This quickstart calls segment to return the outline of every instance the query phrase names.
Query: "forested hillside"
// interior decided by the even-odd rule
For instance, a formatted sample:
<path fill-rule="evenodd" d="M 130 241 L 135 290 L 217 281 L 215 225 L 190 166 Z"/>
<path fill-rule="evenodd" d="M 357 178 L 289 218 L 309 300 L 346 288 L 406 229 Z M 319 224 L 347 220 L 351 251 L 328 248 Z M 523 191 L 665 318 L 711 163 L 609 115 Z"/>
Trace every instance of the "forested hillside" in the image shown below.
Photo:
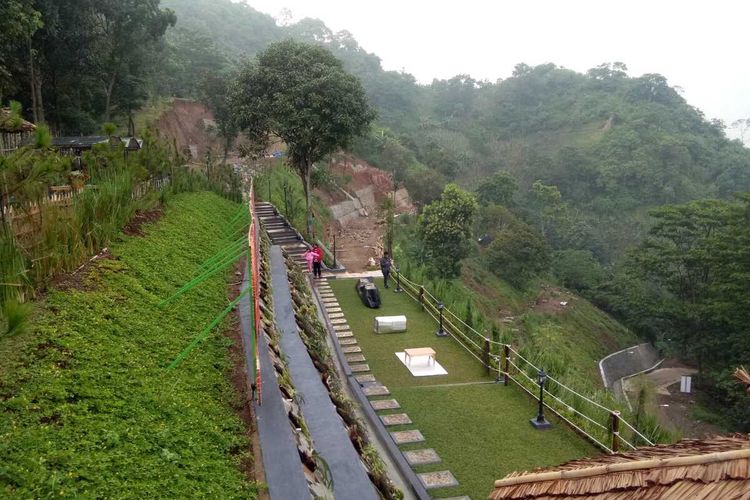
<path fill-rule="evenodd" d="M 204 98 L 214 109 L 221 133 L 231 140 L 238 130 L 226 100 L 241 66 L 272 43 L 287 38 L 325 46 L 360 80 L 379 116 L 368 135 L 354 143 L 353 152 L 378 167 L 391 171 L 423 208 L 437 201 L 409 230 L 416 236 L 403 252 L 435 277 L 450 278 L 459 275 L 464 256 L 521 290 L 541 276 L 579 292 L 657 345 L 698 365 L 717 398 L 730 410 L 735 427 L 748 428 L 750 417 L 729 374 L 735 364 L 748 363 L 746 315 L 750 264 L 747 258 L 748 200 L 734 195 L 750 190 L 750 150 L 725 136 L 723 123 L 708 120 L 659 74 L 630 75 L 622 62 L 605 63 L 582 74 L 550 63 L 533 67 L 519 62 L 512 76 L 498 82 L 478 81 L 466 74 L 420 86 L 408 73 L 383 70 L 378 57 L 363 50 L 348 31 L 333 32 L 321 21 L 308 18 L 285 26 L 245 5 L 224 0 L 165 0 L 158 2 L 11 0 L 0 8 L 0 101 L 20 100 L 26 115 L 49 123 L 58 134 L 90 133 L 112 118 L 125 126 L 134 111 L 152 96 Z M 463 227 L 449 235 L 434 230 L 441 225 L 429 215 L 457 212 Z M 484 247 L 472 243 L 483 235 Z"/>
<path fill-rule="evenodd" d="M 707 197 L 727 197 L 750 188 L 750 153 L 737 141 L 727 140 L 721 123 L 708 121 L 698 110 L 689 105 L 661 74 L 629 76 L 623 63 L 605 63 L 582 74 L 550 64 L 532 67 L 519 62 L 512 77 L 500 82 L 475 81 L 468 74 L 419 86 L 410 74 L 382 70 L 378 57 L 363 50 L 349 32 L 332 32 L 320 20 L 308 19 L 286 26 L 277 26 L 271 18 L 245 5 L 204 0 L 164 1 L 164 5 L 175 10 L 179 22 L 166 35 L 167 50 L 172 54 L 166 73 L 187 71 L 198 78 L 174 75 L 160 86 L 175 95 L 199 96 L 200 76 L 214 71 L 218 65 L 230 74 L 243 56 L 252 56 L 273 41 L 289 37 L 324 45 L 343 61 L 345 68 L 360 78 L 379 114 L 378 126 L 354 150 L 379 167 L 394 171 L 421 203 L 436 200 L 446 182 L 458 181 L 461 186 L 474 190 L 489 175 L 499 171 L 509 172 L 519 185 L 513 201 L 522 210 L 534 212 L 538 203 L 531 186 L 537 181 L 560 190 L 560 205 L 565 206 L 548 235 L 556 249 L 592 250 L 599 261 L 608 265 L 621 256 L 625 250 L 644 236 L 649 225 L 646 211 L 652 207 Z"/>

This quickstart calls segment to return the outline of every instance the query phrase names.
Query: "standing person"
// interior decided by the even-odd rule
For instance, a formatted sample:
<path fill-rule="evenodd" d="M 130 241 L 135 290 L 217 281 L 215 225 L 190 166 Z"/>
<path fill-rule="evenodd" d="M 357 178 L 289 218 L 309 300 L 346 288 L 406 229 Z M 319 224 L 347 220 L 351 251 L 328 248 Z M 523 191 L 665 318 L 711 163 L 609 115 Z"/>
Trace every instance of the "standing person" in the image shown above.
<path fill-rule="evenodd" d="M 384 281 L 384 287 L 388 289 L 388 280 L 392 263 L 392 261 L 387 251 L 385 251 L 382 258 L 380 260 L 380 267 L 383 275 Z"/>
<path fill-rule="evenodd" d="M 312 273 L 313 271 L 313 264 L 316 256 L 312 248 L 308 247 L 303 255 L 304 259 L 306 260 L 308 269 L 308 273 Z"/>
<path fill-rule="evenodd" d="M 315 278 L 322 278 L 322 270 L 323 252 L 320 246 L 316 244 L 311 251 L 314 253 L 313 266 L 313 273 Z"/>

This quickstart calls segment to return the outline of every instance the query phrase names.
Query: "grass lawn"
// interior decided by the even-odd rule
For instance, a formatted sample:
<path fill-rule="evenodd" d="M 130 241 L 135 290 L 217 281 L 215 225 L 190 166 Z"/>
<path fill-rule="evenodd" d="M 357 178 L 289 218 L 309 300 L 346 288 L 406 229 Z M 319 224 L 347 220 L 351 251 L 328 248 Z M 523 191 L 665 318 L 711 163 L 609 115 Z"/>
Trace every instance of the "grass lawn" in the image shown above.
<path fill-rule="evenodd" d="M 220 230 L 239 206 L 210 193 L 183 194 L 171 199 L 163 219 L 146 228 L 147 237 L 123 237 L 109 246 L 111 257 L 97 260 L 76 288 L 53 291 L 39 304 L 29 333 L 0 341 L 0 498 L 255 498 L 255 490 L 239 468 L 249 460 L 245 428 L 232 407 L 238 399 L 226 376 L 230 366 L 227 349 L 231 341 L 215 332 L 172 372 L 164 368 L 227 303 L 227 284 L 221 272 L 164 309 L 156 304 L 193 276 L 200 263 L 229 243 Z"/>
<path fill-rule="evenodd" d="M 399 401 L 401 409 L 380 414 L 406 412 L 413 421 L 412 425 L 395 427 L 391 430 L 420 429 L 427 442 L 403 446 L 402 450 L 426 448 L 434 448 L 442 459 L 442 463 L 416 468 L 417 472 L 450 470 L 461 484 L 457 487 L 431 491 L 435 498 L 469 494 L 474 499 L 485 498 L 492 489 L 493 481 L 513 471 L 560 463 L 567 460 L 598 454 L 597 450 L 553 418 L 554 429 L 547 431 L 535 431 L 528 420 L 536 414 L 536 403 L 517 387 L 491 383 L 495 378 L 487 374 L 483 366 L 452 338 L 436 338 L 437 323 L 406 294 L 396 294 L 382 287 L 382 280 L 376 280 L 381 291 L 382 307 L 376 310 L 366 308 L 360 301 L 354 289 L 355 280 L 330 280 L 331 286 L 374 375 L 391 390 L 391 396 Z M 394 353 L 410 347 L 431 347 L 436 351 L 438 362 L 448 371 L 448 375 L 414 378 Z M 374 316 L 407 315 L 408 332 L 399 334 L 376 334 L 371 330 Z"/>

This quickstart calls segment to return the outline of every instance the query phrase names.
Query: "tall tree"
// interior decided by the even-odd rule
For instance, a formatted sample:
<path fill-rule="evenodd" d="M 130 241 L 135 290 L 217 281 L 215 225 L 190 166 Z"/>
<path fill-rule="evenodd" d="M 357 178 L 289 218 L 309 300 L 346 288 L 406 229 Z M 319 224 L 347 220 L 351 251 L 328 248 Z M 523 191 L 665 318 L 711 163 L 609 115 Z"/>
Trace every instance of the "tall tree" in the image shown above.
<path fill-rule="evenodd" d="M 33 6 L 33 0 L 4 0 L 0 5 L 0 103 L 2 103 L 4 95 L 16 89 L 17 82 L 12 74 L 18 70 L 18 66 L 21 62 L 15 49 L 28 43 L 35 31 L 42 26 L 41 15 Z"/>
<path fill-rule="evenodd" d="M 140 95 L 132 89 L 136 79 L 144 73 L 149 52 L 156 49 L 155 43 L 164 35 L 167 28 L 175 24 L 176 18 L 172 10 L 160 10 L 158 0 L 100 0 L 94 4 L 94 14 L 96 21 L 97 37 L 94 48 L 98 57 L 95 62 L 96 71 L 105 95 L 104 114 L 104 121 L 109 122 L 113 101 L 113 93 L 117 84 L 121 84 L 124 90 L 123 94 L 137 99 Z"/>
<path fill-rule="evenodd" d="M 458 275 L 460 262 L 469 253 L 471 237 L 471 230 L 478 207 L 477 202 L 473 194 L 464 191 L 454 184 L 448 184 L 445 188 L 440 199 L 426 206 L 419 220 L 419 232 L 422 242 L 424 252 L 430 262 L 431 266 L 440 277 L 451 278 Z"/>
<path fill-rule="evenodd" d="M 347 147 L 353 138 L 366 132 L 375 114 L 358 79 L 346 72 L 339 61 L 325 48 L 289 40 L 273 44 L 241 72 L 233 93 L 233 102 L 237 124 L 256 145 L 265 146 L 273 135 L 286 142 L 290 162 L 302 179 L 306 197 L 308 232 L 312 232 L 310 175 L 314 163 L 341 148 Z"/>
<path fill-rule="evenodd" d="M 728 202 L 719 200 L 700 200 L 683 205 L 667 206 L 651 212 L 657 221 L 649 232 L 649 236 L 632 256 L 635 271 L 642 277 L 658 287 L 661 292 L 654 298 L 658 305 L 658 314 L 668 319 L 672 339 L 677 340 L 683 354 L 694 357 L 701 367 L 705 357 L 713 354 L 710 344 L 714 343 L 718 325 L 712 315 L 717 269 L 722 265 L 715 260 L 716 245 L 726 232 L 732 205 Z"/>
<path fill-rule="evenodd" d="M 232 116 L 229 99 L 229 94 L 230 79 L 226 75 L 206 74 L 199 84 L 199 89 L 202 101 L 212 110 L 216 121 L 219 135 L 222 137 L 224 143 L 223 152 L 223 163 L 225 163 L 229 150 L 238 134 L 235 123 Z"/>

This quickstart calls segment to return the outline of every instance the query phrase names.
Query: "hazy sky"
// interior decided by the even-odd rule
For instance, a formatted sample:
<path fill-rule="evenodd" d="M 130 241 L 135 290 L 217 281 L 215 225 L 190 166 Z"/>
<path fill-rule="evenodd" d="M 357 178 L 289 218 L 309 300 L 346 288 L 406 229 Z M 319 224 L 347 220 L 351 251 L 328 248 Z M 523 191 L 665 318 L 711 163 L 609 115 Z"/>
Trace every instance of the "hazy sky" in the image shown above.
<path fill-rule="evenodd" d="M 549 62 L 582 72 L 603 62 L 621 61 L 627 64 L 631 77 L 653 72 L 666 76 L 670 84 L 681 87 L 688 102 L 702 110 L 708 118 L 722 118 L 729 126 L 734 119 L 750 117 L 750 69 L 747 58 L 750 42 L 748 26 L 750 1 L 636 0 L 607 1 L 561 0 L 463 0 L 459 1 L 369 0 L 245 0 L 254 8 L 278 18 L 283 7 L 290 8 L 294 21 L 306 17 L 320 18 L 334 31 L 349 30 L 364 49 L 379 56 L 385 69 L 405 70 L 424 83 L 466 72 L 475 78 L 493 81 L 510 76 L 515 64 L 521 62 L 533 65 Z"/>

